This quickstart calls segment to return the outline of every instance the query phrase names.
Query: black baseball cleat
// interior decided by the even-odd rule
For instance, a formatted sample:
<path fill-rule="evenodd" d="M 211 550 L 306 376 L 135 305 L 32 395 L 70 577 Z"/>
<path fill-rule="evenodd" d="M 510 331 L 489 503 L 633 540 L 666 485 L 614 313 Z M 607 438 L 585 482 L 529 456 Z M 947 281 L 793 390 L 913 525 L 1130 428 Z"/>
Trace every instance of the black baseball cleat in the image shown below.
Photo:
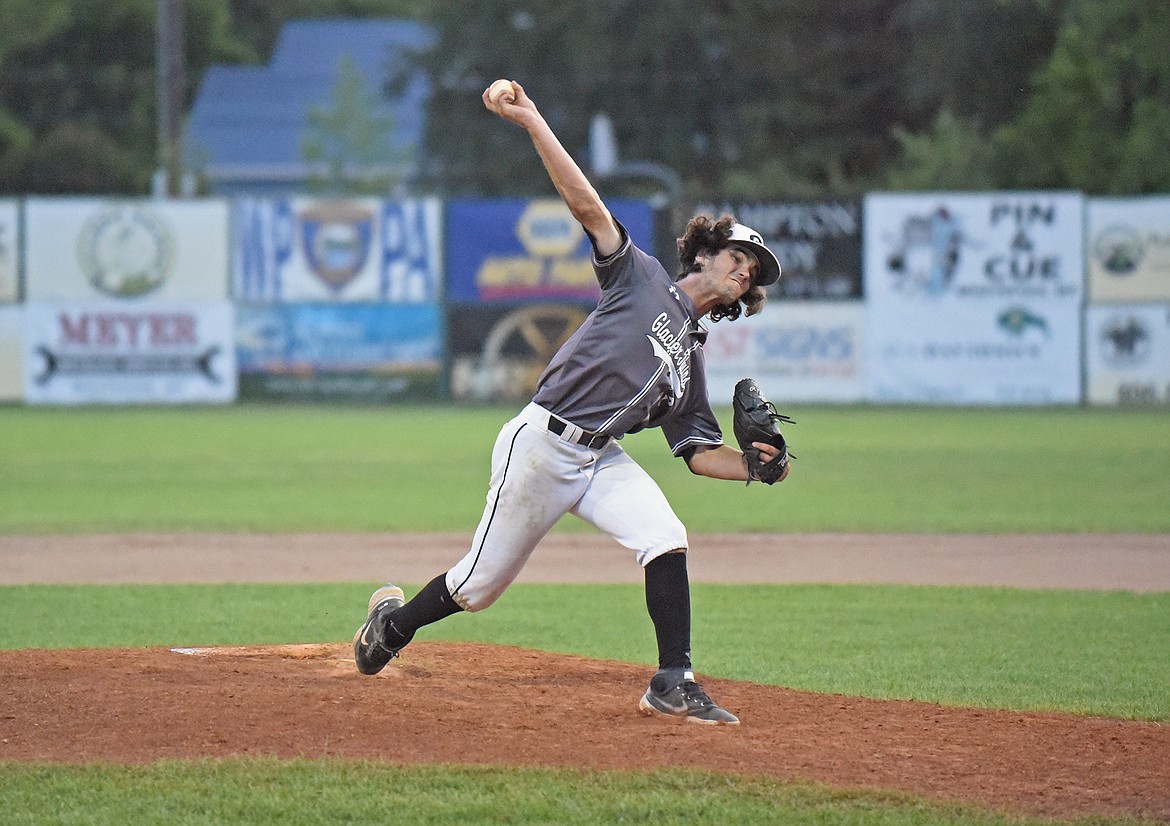
<path fill-rule="evenodd" d="M 354 636 L 354 659 L 360 673 L 368 675 L 374 675 L 380 672 L 399 652 L 404 645 L 396 647 L 390 647 L 385 644 L 386 626 L 390 614 L 405 603 L 403 590 L 387 582 L 373 593 L 369 601 L 367 620 Z"/>
<path fill-rule="evenodd" d="M 655 714 L 671 717 L 684 718 L 688 722 L 710 725 L 737 725 L 741 722 L 734 714 L 715 704 L 695 680 L 693 671 L 681 669 L 664 669 L 656 673 L 639 704 L 640 710 L 647 716 Z"/>

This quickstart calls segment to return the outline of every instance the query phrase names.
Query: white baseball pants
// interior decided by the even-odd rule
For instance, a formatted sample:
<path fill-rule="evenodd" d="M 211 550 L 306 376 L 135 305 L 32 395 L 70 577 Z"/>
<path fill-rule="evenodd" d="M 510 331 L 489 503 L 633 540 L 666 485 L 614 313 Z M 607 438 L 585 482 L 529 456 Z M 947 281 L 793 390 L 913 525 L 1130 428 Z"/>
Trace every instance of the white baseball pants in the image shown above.
<path fill-rule="evenodd" d="M 655 481 L 613 439 L 598 450 L 568 441 L 578 430 L 571 426 L 560 436 L 548 430 L 549 412 L 531 403 L 503 427 L 493 449 L 490 485 L 485 509 L 468 553 L 446 574 L 446 586 L 462 609 L 473 612 L 490 606 L 516 578 L 540 540 L 565 513 L 571 513 L 592 524 L 635 553 L 636 560 L 643 567 L 662 554 L 687 548 L 687 533 Z"/>

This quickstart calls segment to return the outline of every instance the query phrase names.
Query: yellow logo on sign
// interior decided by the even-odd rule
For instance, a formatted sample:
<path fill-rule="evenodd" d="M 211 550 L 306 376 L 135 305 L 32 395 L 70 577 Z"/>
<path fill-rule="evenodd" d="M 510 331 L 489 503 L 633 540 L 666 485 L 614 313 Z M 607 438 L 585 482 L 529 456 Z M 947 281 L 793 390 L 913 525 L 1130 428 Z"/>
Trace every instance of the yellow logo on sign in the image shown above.
<path fill-rule="evenodd" d="M 488 300 L 551 297 L 591 299 L 596 297 L 598 287 L 590 257 L 574 255 L 585 237 L 584 230 L 563 202 L 555 200 L 538 200 L 528 204 L 517 220 L 516 236 L 523 246 L 526 254 L 521 256 L 491 256 L 484 259 L 476 273 L 476 283 L 481 297 Z"/>
<path fill-rule="evenodd" d="M 584 236 L 584 230 L 574 218 L 566 205 L 559 201 L 542 200 L 530 203 L 519 218 L 516 232 L 519 239 L 530 255 L 546 257 L 564 257 L 573 253 Z"/>

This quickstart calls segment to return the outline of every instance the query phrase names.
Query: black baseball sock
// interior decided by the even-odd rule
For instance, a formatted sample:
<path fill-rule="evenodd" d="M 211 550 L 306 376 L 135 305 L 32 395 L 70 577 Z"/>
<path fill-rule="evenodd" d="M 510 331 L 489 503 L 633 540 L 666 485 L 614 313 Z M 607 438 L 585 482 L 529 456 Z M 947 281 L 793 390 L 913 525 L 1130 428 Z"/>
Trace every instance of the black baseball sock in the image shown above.
<path fill-rule="evenodd" d="M 691 665 L 691 610 L 686 556 L 686 552 L 672 552 L 658 557 L 645 566 L 645 584 L 647 608 L 655 628 L 659 653 L 659 669 L 676 668 L 689 669 Z"/>
<path fill-rule="evenodd" d="M 400 647 L 408 644 L 418 629 L 424 626 L 438 621 L 463 609 L 453 600 L 446 586 L 444 572 L 433 579 L 409 601 L 390 615 L 386 627 L 386 643 L 391 647 Z"/>

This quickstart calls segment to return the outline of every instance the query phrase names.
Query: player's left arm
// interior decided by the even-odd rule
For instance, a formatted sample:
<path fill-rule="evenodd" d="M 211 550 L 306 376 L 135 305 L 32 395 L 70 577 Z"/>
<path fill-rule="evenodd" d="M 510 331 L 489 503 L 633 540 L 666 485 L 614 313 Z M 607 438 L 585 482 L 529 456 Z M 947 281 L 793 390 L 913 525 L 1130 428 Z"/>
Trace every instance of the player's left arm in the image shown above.
<path fill-rule="evenodd" d="M 699 446 L 686 460 L 691 473 L 711 478 L 746 482 L 749 478 L 746 461 L 742 452 L 726 444 L 714 446 Z M 764 461 L 772 460 L 779 453 L 778 449 L 767 443 L 757 442 L 753 445 L 760 450 Z M 788 474 L 790 466 L 786 468 L 778 481 L 782 481 Z"/>

